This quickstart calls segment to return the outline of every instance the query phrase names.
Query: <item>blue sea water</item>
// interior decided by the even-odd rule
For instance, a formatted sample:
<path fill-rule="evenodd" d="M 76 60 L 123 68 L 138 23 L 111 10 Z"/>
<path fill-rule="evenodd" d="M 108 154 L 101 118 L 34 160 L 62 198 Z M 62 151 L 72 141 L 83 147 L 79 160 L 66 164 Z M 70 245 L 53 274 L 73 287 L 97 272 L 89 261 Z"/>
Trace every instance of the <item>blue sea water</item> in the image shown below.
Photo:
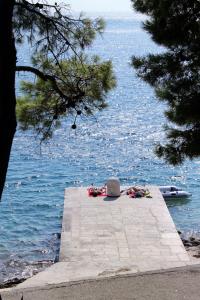
<path fill-rule="evenodd" d="M 98 37 L 93 46 L 89 50 L 89 54 L 98 54 L 104 59 L 112 59 L 118 85 L 108 96 L 109 108 L 89 119 L 82 116 L 77 120 L 77 131 L 70 129 L 74 119 L 69 119 L 64 122 L 61 128 L 56 131 L 52 140 L 41 146 L 32 132 L 17 132 L 13 146 L 5 190 L 0 207 L 0 282 L 10 278 L 30 275 L 57 257 L 59 249 L 59 235 L 61 228 L 64 188 L 71 186 L 103 185 L 109 176 L 119 176 L 122 185 L 145 184 L 165 185 L 169 184 L 177 185 L 193 193 L 192 199 L 168 202 L 169 209 L 177 228 L 185 232 L 200 231 L 199 219 L 200 215 L 199 187 L 200 179 L 200 160 L 189 161 L 180 167 L 171 167 L 155 156 L 153 150 L 156 143 L 165 140 L 163 126 L 166 122 L 164 115 L 165 105 L 158 102 L 152 89 L 145 83 L 136 77 L 135 71 L 130 67 L 131 56 L 162 52 L 162 48 L 152 42 L 150 38 L 141 28 L 141 20 L 135 16 L 131 18 L 122 18 L 118 17 L 107 19 L 107 27 L 103 37 Z M 19 59 L 28 59 L 28 50 L 24 48 L 20 50 Z"/>

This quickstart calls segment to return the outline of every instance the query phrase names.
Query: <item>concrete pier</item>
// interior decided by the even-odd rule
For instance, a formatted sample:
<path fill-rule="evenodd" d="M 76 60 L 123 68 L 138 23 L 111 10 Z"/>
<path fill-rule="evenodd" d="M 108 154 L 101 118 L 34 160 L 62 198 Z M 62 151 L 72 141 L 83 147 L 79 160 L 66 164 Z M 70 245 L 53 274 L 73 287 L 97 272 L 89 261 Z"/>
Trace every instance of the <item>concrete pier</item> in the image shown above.
<path fill-rule="evenodd" d="M 65 197 L 62 227 L 59 263 L 56 264 L 19 285 L 19 287 L 31 287 L 41 285 L 52 284 L 92 278 L 99 278 L 103 276 L 111 276 L 120 274 L 135 273 L 157 270 L 161 270 L 184 266 L 191 264 L 190 259 L 182 243 L 161 193 L 157 187 L 148 186 L 152 198 L 130 198 L 126 194 L 117 198 L 99 197 L 89 197 L 86 188 L 69 188 L 65 190 Z"/>
<path fill-rule="evenodd" d="M 141 273 L 187 266 L 193 264 L 188 255 L 177 232 L 164 200 L 158 188 L 152 186 L 148 186 L 152 198 L 130 198 L 126 194 L 117 198 L 99 197 L 89 197 L 86 188 L 69 188 L 65 190 L 65 198 L 62 227 L 60 254 L 59 262 L 55 264 L 46 270 L 36 275 L 17 286 L 14 290 L 18 292 L 28 288 L 39 288 L 54 285 L 64 284 L 76 281 L 91 279 L 98 279 L 115 276 Z"/>
<path fill-rule="evenodd" d="M 126 195 L 121 196 L 117 198 L 99 197 L 88 197 L 86 189 L 82 188 L 76 188 L 66 189 L 65 194 L 65 203 L 62 230 L 60 256 L 60 261 L 67 262 L 73 264 L 78 262 L 84 266 L 86 276 L 88 263 L 93 265 L 98 271 L 95 275 L 99 276 L 108 274 L 124 272 L 139 272 L 183 266 L 188 264 L 190 260 L 181 241 L 159 189 L 156 187 L 148 186 L 152 198 L 131 198 Z"/>

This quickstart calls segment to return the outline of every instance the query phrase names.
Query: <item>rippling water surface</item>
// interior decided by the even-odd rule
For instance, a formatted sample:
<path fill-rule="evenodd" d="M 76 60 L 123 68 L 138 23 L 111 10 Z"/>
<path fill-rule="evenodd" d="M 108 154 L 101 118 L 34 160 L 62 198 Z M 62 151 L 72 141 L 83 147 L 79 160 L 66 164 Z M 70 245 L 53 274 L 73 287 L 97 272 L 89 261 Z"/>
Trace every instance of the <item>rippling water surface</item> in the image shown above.
<path fill-rule="evenodd" d="M 18 132 L 15 138 L 3 200 L 0 204 L 0 281 L 15 277 L 27 276 L 55 259 L 58 254 L 62 215 L 64 187 L 73 186 L 86 186 L 92 184 L 103 185 L 108 177 L 114 175 L 119 177 L 122 184 L 176 184 L 193 193 L 191 200 L 170 201 L 168 205 L 174 221 L 179 229 L 186 231 L 200 230 L 199 222 L 200 210 L 199 194 L 200 170 L 200 160 L 186 162 L 183 166 L 175 168 L 166 164 L 154 156 L 153 149 L 156 142 L 165 139 L 162 126 L 166 122 L 163 115 L 164 105 L 157 101 L 151 88 L 136 77 L 129 64 L 132 55 L 140 55 L 151 52 L 156 53 L 164 50 L 153 43 L 147 35 L 141 28 L 141 23 L 137 18 L 107 19 L 107 28 L 103 38 L 98 38 L 90 52 L 99 55 L 105 59 L 112 59 L 118 82 L 117 88 L 110 93 L 108 97 L 109 108 L 89 119 L 82 117 L 78 119 L 76 133 L 69 128 L 73 121 L 67 119 L 62 128 L 56 131 L 53 139 L 47 144 L 41 147 L 31 132 L 22 133 Z M 19 57 L 26 57 L 27 53 L 25 47 Z"/>

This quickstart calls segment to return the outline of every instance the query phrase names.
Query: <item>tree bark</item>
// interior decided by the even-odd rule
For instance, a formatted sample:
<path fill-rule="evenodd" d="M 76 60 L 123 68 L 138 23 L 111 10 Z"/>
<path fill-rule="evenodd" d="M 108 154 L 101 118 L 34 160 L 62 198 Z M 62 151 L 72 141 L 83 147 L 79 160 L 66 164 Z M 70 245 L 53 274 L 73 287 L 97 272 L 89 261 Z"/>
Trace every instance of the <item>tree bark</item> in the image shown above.
<path fill-rule="evenodd" d="M 12 143 L 16 129 L 16 114 L 15 110 L 16 106 L 15 85 L 16 52 L 15 43 L 13 35 L 12 21 L 14 5 L 14 0 L 0 0 L 0 200 L 5 182 L 12 144 Z"/>

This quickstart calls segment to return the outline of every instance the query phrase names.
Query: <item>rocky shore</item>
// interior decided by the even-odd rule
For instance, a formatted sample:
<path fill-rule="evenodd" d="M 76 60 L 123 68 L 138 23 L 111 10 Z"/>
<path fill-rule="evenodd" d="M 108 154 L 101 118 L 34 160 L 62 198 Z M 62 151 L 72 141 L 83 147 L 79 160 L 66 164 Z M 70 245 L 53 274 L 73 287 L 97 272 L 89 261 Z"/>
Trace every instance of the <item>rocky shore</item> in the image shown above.
<path fill-rule="evenodd" d="M 192 236 L 189 240 L 185 240 L 185 239 L 182 240 L 186 250 L 191 257 L 195 259 L 196 259 L 200 258 L 200 240 L 198 240 L 193 237 Z"/>
<path fill-rule="evenodd" d="M 32 269 L 31 271 L 26 273 L 26 275 L 17 277 L 19 276 L 17 276 L 10 278 L 9 279 L 2 282 L 0 282 L 0 289 L 9 288 L 17 285 L 21 283 L 27 279 L 38 273 L 51 266 L 55 261 L 51 260 L 47 260 L 45 261 L 41 261 L 33 263 L 32 264 Z"/>
<path fill-rule="evenodd" d="M 184 246 L 186 250 L 192 259 L 195 260 L 200 258 L 200 237 L 194 235 L 187 237 L 183 234 L 184 233 L 178 232 L 179 233 Z"/>
<path fill-rule="evenodd" d="M 2 283 L 0 283 L 0 289 L 3 289 L 13 287 L 21 283 L 27 279 L 28 279 L 28 277 L 26 278 L 13 278 Z"/>

